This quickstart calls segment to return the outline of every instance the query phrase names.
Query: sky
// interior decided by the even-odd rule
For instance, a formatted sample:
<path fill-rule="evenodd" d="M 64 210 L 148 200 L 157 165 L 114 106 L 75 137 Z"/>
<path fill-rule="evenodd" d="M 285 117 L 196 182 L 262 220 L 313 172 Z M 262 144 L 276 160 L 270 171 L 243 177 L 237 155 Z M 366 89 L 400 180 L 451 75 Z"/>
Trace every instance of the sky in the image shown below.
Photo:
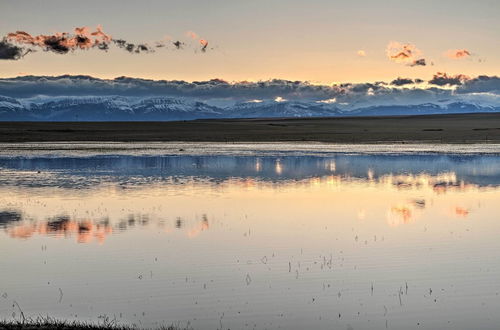
<path fill-rule="evenodd" d="M 382 1 L 361 0 L 345 1 L 320 0 L 298 1 L 258 0 L 248 1 L 222 0 L 200 1 L 189 0 L 173 1 L 86 0 L 16 1 L 0 0 L 0 37 L 21 30 L 33 35 L 51 35 L 61 32 L 73 33 L 75 27 L 87 26 L 93 32 L 99 24 L 105 33 L 116 40 L 122 38 L 133 44 L 146 43 L 155 52 L 130 53 L 110 42 L 109 50 L 89 49 L 77 49 L 66 54 L 44 51 L 43 47 L 17 43 L 16 45 L 35 50 L 16 60 L 0 60 L 0 79 L 22 75 L 88 75 L 107 79 L 123 76 L 155 79 L 195 81 L 217 78 L 229 81 L 259 81 L 273 78 L 306 81 L 314 84 L 389 81 L 397 77 L 430 79 L 437 72 L 470 76 L 487 75 L 500 75 L 500 0 Z M 396 56 L 407 49 L 411 50 L 411 60 Z M 397 48 L 389 55 L 386 50 L 391 41 Z M 208 46 L 203 53 L 199 39 L 207 40 Z M 178 40 L 184 43 L 181 50 L 171 44 Z M 424 59 L 426 65 L 412 65 L 413 61 Z M 167 47 L 155 48 L 156 42 L 162 42 Z M 196 34 L 194 39 L 187 35 L 190 31 Z"/>

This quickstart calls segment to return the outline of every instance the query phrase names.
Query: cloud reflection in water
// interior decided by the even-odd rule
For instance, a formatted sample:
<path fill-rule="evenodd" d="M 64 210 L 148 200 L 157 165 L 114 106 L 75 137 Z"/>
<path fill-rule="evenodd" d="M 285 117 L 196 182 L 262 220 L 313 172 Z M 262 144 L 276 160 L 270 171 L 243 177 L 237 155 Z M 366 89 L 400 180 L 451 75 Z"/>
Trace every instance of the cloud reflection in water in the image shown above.
<path fill-rule="evenodd" d="M 2 204 L 21 204 L 16 208 L 4 207 L 0 212 L 0 226 L 10 237 L 25 239 L 38 235 L 65 238 L 75 237 L 78 243 L 96 242 L 103 243 L 108 236 L 136 228 L 157 227 L 168 233 L 181 230 L 187 238 L 196 238 L 211 227 L 207 215 L 180 216 L 170 213 L 153 214 L 147 210 L 138 210 L 143 199 L 133 200 L 136 208 L 127 215 L 124 211 L 114 215 L 109 214 L 104 203 L 94 214 L 86 208 L 85 198 L 109 188 L 113 195 L 105 203 L 112 204 L 122 196 L 138 196 L 148 198 L 156 193 L 154 189 L 178 195 L 187 194 L 195 203 L 201 194 L 229 191 L 238 192 L 255 190 L 257 194 L 279 188 L 283 191 L 295 191 L 306 196 L 312 189 L 322 189 L 326 192 L 347 190 L 356 187 L 364 191 L 375 188 L 374 192 L 403 191 L 415 195 L 405 200 L 386 201 L 386 222 L 390 227 L 413 223 L 425 210 L 435 196 L 451 193 L 461 193 L 496 189 L 500 184 L 500 156 L 490 155 L 475 156 L 431 155 L 350 155 L 339 154 L 331 156 L 154 156 L 35 157 L 31 158 L 0 158 L 0 184 L 0 201 L 8 200 Z M 71 210 L 47 210 L 44 216 L 24 208 L 21 201 L 8 199 L 11 192 L 20 189 L 35 200 L 38 195 L 48 199 L 55 193 L 67 192 L 82 199 L 83 203 L 77 205 L 78 215 L 71 215 Z M 471 211 L 470 205 L 450 205 L 451 214 L 455 217 L 467 218 Z M 365 201 L 359 200 L 360 205 L 355 206 L 356 218 L 363 221 L 372 217 Z"/>

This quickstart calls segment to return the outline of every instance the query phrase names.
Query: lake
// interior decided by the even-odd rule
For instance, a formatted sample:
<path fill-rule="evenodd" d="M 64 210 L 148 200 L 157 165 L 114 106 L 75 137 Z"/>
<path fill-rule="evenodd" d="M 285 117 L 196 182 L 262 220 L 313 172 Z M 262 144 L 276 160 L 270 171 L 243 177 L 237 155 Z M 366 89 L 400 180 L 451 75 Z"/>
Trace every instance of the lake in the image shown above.
<path fill-rule="evenodd" d="M 2 144 L 0 156 L 0 318 L 19 319 L 21 310 L 27 316 L 48 315 L 68 320 L 98 321 L 108 317 L 124 324 L 151 327 L 174 323 L 200 329 L 497 329 L 500 322 L 500 145 L 375 145 L 156 143 L 146 144 L 106 143 Z"/>

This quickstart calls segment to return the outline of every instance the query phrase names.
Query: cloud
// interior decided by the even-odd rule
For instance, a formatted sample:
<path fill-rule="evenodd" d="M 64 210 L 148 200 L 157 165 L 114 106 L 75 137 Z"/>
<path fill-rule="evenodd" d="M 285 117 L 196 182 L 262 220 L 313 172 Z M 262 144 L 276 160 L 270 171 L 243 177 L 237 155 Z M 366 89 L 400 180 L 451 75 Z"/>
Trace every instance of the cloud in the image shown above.
<path fill-rule="evenodd" d="M 15 42 L 19 44 L 39 47 L 46 51 L 49 51 L 60 54 L 64 54 L 77 49 L 88 49 L 93 48 L 106 49 L 112 38 L 107 34 L 103 32 L 101 27 L 99 25 L 95 31 L 91 32 L 88 27 L 75 28 L 73 34 L 64 32 L 51 35 L 39 35 L 35 36 L 23 31 L 19 31 L 7 34 L 6 39 L 11 42 Z"/>
<path fill-rule="evenodd" d="M 413 82 L 415 81 L 409 78 L 404 78 L 398 77 L 398 78 L 392 81 L 391 84 L 391 85 L 400 86 L 411 84 L 415 83 Z"/>
<path fill-rule="evenodd" d="M 452 59 L 463 59 L 471 56 L 472 55 L 471 52 L 466 49 L 456 49 L 452 50 L 448 50 L 444 55 L 449 58 Z"/>
<path fill-rule="evenodd" d="M 130 43 L 125 40 L 121 39 L 114 39 L 113 42 L 116 45 L 120 48 L 124 49 L 130 53 L 135 53 L 137 54 L 145 52 L 154 52 L 154 51 L 149 45 L 145 44 L 138 44 Z"/>
<path fill-rule="evenodd" d="M 76 27 L 72 33 L 64 32 L 60 32 L 50 35 L 32 35 L 24 31 L 18 31 L 10 33 L 0 42 L 0 59 L 10 59 L 17 60 L 37 48 L 58 54 L 66 54 L 78 50 L 86 50 L 94 48 L 99 50 L 106 51 L 113 45 L 130 53 L 138 54 L 145 53 L 154 53 L 156 48 L 162 48 L 170 45 L 177 49 L 182 49 L 185 43 L 180 41 L 171 42 L 169 38 L 155 42 L 153 47 L 147 43 L 135 43 L 119 38 L 113 38 L 108 34 L 103 31 L 100 25 L 93 31 L 87 27 Z M 208 41 L 204 39 L 199 39 L 200 50 L 204 53 L 208 48 Z M 193 32 L 187 32 L 188 37 L 198 39 L 198 35 Z"/>
<path fill-rule="evenodd" d="M 433 77 L 433 79 L 429 80 L 429 83 L 434 85 L 443 86 L 447 85 L 452 86 L 461 85 L 466 81 L 470 79 L 468 76 L 461 74 L 453 75 L 449 75 L 446 73 L 441 72 L 437 72 Z"/>
<path fill-rule="evenodd" d="M 208 45 L 208 41 L 204 39 L 200 38 L 200 36 L 196 33 L 192 31 L 187 31 L 186 34 L 187 37 L 194 40 L 198 40 L 198 41 L 201 46 L 201 50 L 202 52 L 206 52 Z"/>
<path fill-rule="evenodd" d="M 0 79 L 0 94 L 8 98 L 23 99 L 30 99 L 34 102 L 43 102 L 68 97 L 98 98 L 106 96 L 131 98 L 162 97 L 199 101 L 212 105 L 225 106 L 257 100 L 274 104 L 275 100 L 282 103 L 295 102 L 312 102 L 322 107 L 333 107 L 348 111 L 348 110 L 374 106 L 405 106 L 432 103 L 437 105 L 458 102 L 474 102 L 496 106 L 500 105 L 500 78 L 483 76 L 467 80 L 460 75 L 455 76 L 439 73 L 433 78 L 434 86 L 420 85 L 411 85 L 410 80 L 415 84 L 422 83 L 421 79 L 397 78 L 389 84 L 384 82 L 368 83 L 349 83 L 329 85 L 314 85 L 306 81 L 295 81 L 276 79 L 252 82 L 230 82 L 219 79 L 189 82 L 180 80 L 154 80 L 124 77 L 112 79 L 101 79 L 88 76 L 28 76 Z M 463 81 L 463 85 L 453 85 L 453 78 Z"/>
<path fill-rule="evenodd" d="M 358 50 L 357 53 L 358 56 L 362 57 L 366 57 L 367 55 L 365 51 L 363 50 Z"/>
<path fill-rule="evenodd" d="M 173 42 L 173 44 L 176 48 L 177 49 L 181 49 L 184 44 L 183 42 L 176 40 L 178 41 Z"/>
<path fill-rule="evenodd" d="M 137 96 L 166 95 L 180 97 L 199 97 L 257 99 L 273 99 L 278 95 L 288 99 L 307 98 L 329 99 L 346 90 L 356 88 L 355 86 L 344 87 L 323 85 L 319 86 L 301 81 L 292 81 L 276 79 L 266 81 L 250 82 L 238 82 L 230 83 L 221 79 L 214 79 L 206 81 L 200 81 L 188 82 L 180 80 L 169 81 L 165 80 L 154 80 L 124 77 L 120 77 L 113 79 L 101 79 L 88 76 L 76 76 L 65 75 L 61 76 L 28 76 L 0 79 L 0 95 L 12 95 L 16 97 L 32 97 L 38 95 L 48 95 L 52 96 L 65 95 L 69 96 L 88 95 L 108 95 Z"/>
<path fill-rule="evenodd" d="M 317 103 L 332 104 L 337 102 L 336 98 L 332 98 L 330 99 L 320 100 L 316 101 Z"/>
<path fill-rule="evenodd" d="M 199 42 L 201 45 L 201 50 L 202 52 L 206 52 L 206 50 L 208 46 L 208 41 L 204 40 L 205 39 L 200 39 Z"/>
<path fill-rule="evenodd" d="M 398 63 L 405 64 L 409 66 L 426 66 L 426 60 L 422 57 L 422 53 L 415 45 L 408 43 L 403 44 L 398 42 L 392 41 L 387 45 L 386 52 L 387 57 L 393 62 Z"/>
<path fill-rule="evenodd" d="M 5 39 L 4 39 L 0 41 L 0 60 L 18 60 L 22 58 L 27 52 L 22 48 L 15 45 L 9 42 Z"/>
<path fill-rule="evenodd" d="M 458 87 L 456 91 L 459 93 L 488 93 L 500 95 L 500 77 L 496 76 L 488 76 L 482 75 L 465 81 L 464 81 L 462 85 Z"/>
<path fill-rule="evenodd" d="M 390 60 L 399 63 L 406 63 L 414 61 L 415 56 L 419 56 L 421 53 L 421 51 L 417 49 L 415 45 L 409 44 L 402 44 L 398 42 L 393 41 L 388 44 L 386 51 L 386 53 Z"/>
<path fill-rule="evenodd" d="M 186 31 L 186 36 L 189 38 L 194 39 L 194 40 L 199 38 L 199 37 L 195 32 L 191 31 Z"/>
<path fill-rule="evenodd" d="M 426 60 L 422 58 L 423 59 L 418 59 L 413 61 L 412 63 L 408 64 L 408 65 L 412 67 L 417 66 L 426 66 Z"/>

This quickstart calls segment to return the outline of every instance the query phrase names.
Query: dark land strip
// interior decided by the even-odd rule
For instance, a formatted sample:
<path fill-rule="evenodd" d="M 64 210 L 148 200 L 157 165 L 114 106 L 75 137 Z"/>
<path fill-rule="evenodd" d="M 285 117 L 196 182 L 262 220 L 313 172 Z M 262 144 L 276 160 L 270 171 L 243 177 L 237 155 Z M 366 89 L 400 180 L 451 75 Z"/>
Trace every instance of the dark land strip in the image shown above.
<path fill-rule="evenodd" d="M 135 142 L 161 141 L 240 142 L 270 142 L 311 141 L 337 143 L 500 143 L 500 113 L 485 113 L 481 114 L 464 114 L 380 117 L 300 118 L 266 119 L 229 119 L 159 122 L 0 122 L 0 142 L 51 142 L 74 141 L 112 141 Z"/>

